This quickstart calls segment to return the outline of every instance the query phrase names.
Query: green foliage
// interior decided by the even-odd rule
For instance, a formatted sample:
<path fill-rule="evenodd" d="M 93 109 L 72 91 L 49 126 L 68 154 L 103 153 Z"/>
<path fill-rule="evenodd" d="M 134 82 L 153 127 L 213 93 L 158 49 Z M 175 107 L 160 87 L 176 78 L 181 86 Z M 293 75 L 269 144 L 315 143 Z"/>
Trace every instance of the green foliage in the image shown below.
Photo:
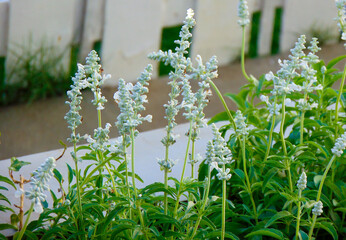
<path fill-rule="evenodd" d="M 0 105 L 7 105 L 17 103 L 29 103 L 36 100 L 65 94 L 64 93 L 68 90 L 71 83 L 68 73 L 64 68 L 62 64 L 63 57 L 65 53 L 57 51 L 57 48 L 43 41 L 37 48 L 29 40 L 29 44 L 25 45 L 16 44 L 15 48 L 9 50 L 12 54 L 13 58 L 9 63 L 9 70 L 7 73 L 7 78 L 2 80 L 1 88 Z M 73 47 L 71 54 L 72 60 L 76 58 L 76 47 Z M 0 74 L 4 75 L 4 71 L 1 71 L 1 61 L 0 63 Z"/>

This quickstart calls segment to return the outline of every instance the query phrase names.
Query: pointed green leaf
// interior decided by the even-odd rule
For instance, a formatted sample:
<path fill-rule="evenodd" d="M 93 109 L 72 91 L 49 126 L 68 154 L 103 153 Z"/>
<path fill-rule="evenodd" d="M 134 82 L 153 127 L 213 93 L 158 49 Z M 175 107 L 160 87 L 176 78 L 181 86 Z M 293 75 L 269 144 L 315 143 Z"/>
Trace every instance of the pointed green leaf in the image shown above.
<path fill-rule="evenodd" d="M 252 236 L 256 236 L 260 235 L 263 236 L 267 236 L 272 237 L 278 239 L 283 239 L 284 236 L 282 232 L 278 230 L 274 229 L 261 229 L 250 233 L 245 236 L 247 238 Z"/>
<path fill-rule="evenodd" d="M 9 170 L 15 171 L 18 172 L 23 166 L 31 164 L 32 163 L 28 162 L 21 161 L 14 157 L 12 157 L 11 160 L 11 167 L 10 165 Z"/>
<path fill-rule="evenodd" d="M 265 226 L 266 228 L 273 224 L 274 223 L 279 219 L 289 216 L 293 215 L 289 212 L 287 211 L 282 211 L 280 212 L 279 212 L 272 216 L 266 224 Z"/>
<path fill-rule="evenodd" d="M 332 236 L 334 240 L 337 240 L 338 238 L 338 234 L 332 223 L 328 222 L 322 222 L 318 225 L 322 228 L 328 232 Z"/>
<path fill-rule="evenodd" d="M 1 175 L 0 176 L 0 182 L 4 182 L 12 186 L 16 189 L 16 187 L 12 180 L 8 178 Z"/>

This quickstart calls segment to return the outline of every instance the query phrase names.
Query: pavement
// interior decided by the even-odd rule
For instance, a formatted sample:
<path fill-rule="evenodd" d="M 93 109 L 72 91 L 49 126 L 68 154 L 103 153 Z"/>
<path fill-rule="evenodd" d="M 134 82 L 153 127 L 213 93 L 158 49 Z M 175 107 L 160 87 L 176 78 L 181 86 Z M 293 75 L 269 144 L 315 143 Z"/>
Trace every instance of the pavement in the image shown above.
<path fill-rule="evenodd" d="M 62 148 L 58 141 L 61 140 L 68 145 L 66 139 L 71 135 L 64 117 L 69 107 L 64 103 L 67 99 L 66 95 L 59 97 L 41 100 L 30 104 L 14 105 L 0 108 L 0 129 L 1 133 L 0 154 L 0 160 L 9 158 L 14 156 L 17 157 Z M 137 129 L 141 132 L 165 127 L 166 123 L 163 105 L 167 102 L 170 90 L 167 85 L 168 77 L 162 77 L 151 81 L 149 89 L 147 109 L 143 115 L 148 114 L 153 115 L 153 122 L 144 124 Z M 243 77 L 239 63 L 234 63 L 219 68 L 219 78 L 214 81 L 220 90 L 222 94 L 229 92 L 237 93 L 246 82 L 245 78 Z M 246 60 L 246 69 L 248 74 L 258 77 L 270 71 L 276 72 L 279 66 L 278 59 L 286 59 L 289 53 L 285 52 L 278 55 Z M 93 97 L 91 92 L 85 91 L 83 94 L 83 99 L 81 115 L 83 116 L 83 124 L 78 128 L 81 134 L 93 134 L 93 129 L 97 127 L 97 118 L 96 109 L 90 102 Z M 117 131 L 114 124 L 119 113 L 119 110 L 113 100 L 113 95 L 116 90 L 116 87 L 102 89 L 103 94 L 108 100 L 102 113 L 102 119 L 103 125 L 108 122 L 114 126 L 111 129 L 110 136 L 112 138 L 117 136 Z M 336 57 L 345 54 L 345 49 L 342 43 L 334 45 L 323 46 L 319 55 L 321 59 L 327 62 Z M 210 103 L 205 110 L 206 117 L 209 118 L 224 110 L 215 93 L 210 99 Z M 176 120 L 179 124 L 187 122 L 180 114 Z M 235 110 L 236 106 L 228 99 L 226 101 L 230 108 Z M 338 68 L 343 68 L 345 62 L 338 64 Z M 193 82 L 193 88 L 196 88 L 197 84 Z"/>

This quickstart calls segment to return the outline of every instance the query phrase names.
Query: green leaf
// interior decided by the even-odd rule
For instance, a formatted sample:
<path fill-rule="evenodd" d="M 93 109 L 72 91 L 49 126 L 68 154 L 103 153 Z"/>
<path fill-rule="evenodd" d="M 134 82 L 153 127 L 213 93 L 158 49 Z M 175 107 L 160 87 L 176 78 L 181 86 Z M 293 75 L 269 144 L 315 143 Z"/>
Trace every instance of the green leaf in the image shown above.
<path fill-rule="evenodd" d="M 328 222 L 323 222 L 319 223 L 319 226 L 325 230 L 332 235 L 333 239 L 336 240 L 338 239 L 338 235 L 337 232 L 332 223 Z"/>
<path fill-rule="evenodd" d="M 278 239 L 283 239 L 284 236 L 282 232 L 278 230 L 274 229 L 261 229 L 250 233 L 245 236 L 247 238 L 252 236 L 256 236 L 260 235 L 263 236 L 267 236 L 272 237 Z"/>
<path fill-rule="evenodd" d="M 237 105 L 240 110 L 244 111 L 246 107 L 245 104 L 244 100 L 240 97 L 234 94 L 230 93 L 225 93 L 227 94 L 223 95 L 229 98 Z"/>
<path fill-rule="evenodd" d="M 68 163 L 66 163 L 68 170 L 68 182 L 70 185 L 73 179 L 73 171 L 71 167 Z"/>
<path fill-rule="evenodd" d="M 54 175 L 55 179 L 56 178 L 59 183 L 63 183 L 63 178 L 60 172 L 55 168 L 53 171 Z"/>
<path fill-rule="evenodd" d="M 346 58 L 346 55 L 341 55 L 343 56 L 339 56 L 333 59 L 328 63 L 326 67 L 328 68 L 326 69 L 329 69 L 333 67 L 335 65 L 342 60 Z"/>
<path fill-rule="evenodd" d="M 293 215 L 290 212 L 286 211 L 282 211 L 280 212 L 279 212 L 272 216 L 266 224 L 265 227 L 266 228 L 273 224 L 274 223 L 279 219 L 289 216 Z"/>
<path fill-rule="evenodd" d="M 20 219 L 17 214 L 13 214 L 10 216 L 11 222 L 11 224 L 15 226 L 20 220 Z"/>
<path fill-rule="evenodd" d="M 17 230 L 17 227 L 13 225 L 4 223 L 2 224 L 0 224 L 0 230 L 11 229 Z"/>
<path fill-rule="evenodd" d="M 204 237 L 207 239 L 215 237 L 220 237 L 221 235 L 221 231 L 214 231 L 209 233 Z M 235 235 L 234 234 L 229 232 L 225 232 L 225 237 L 235 240 L 239 240 L 239 238 Z"/>
<path fill-rule="evenodd" d="M 315 142 L 309 141 L 307 141 L 304 143 L 312 145 L 318 148 L 323 153 L 326 158 L 330 157 L 329 156 L 329 154 L 325 147 L 324 147 L 321 145 Z"/>
<path fill-rule="evenodd" d="M 222 112 L 217 114 L 208 121 L 208 125 L 210 125 L 210 124 L 222 121 L 228 121 L 229 119 L 229 117 L 226 111 L 224 112 Z"/>
<path fill-rule="evenodd" d="M 0 195 L 0 202 L 2 200 L 8 202 L 6 203 L 11 204 L 7 197 L 5 197 L 5 194 L 4 196 L 1 192 Z"/>
<path fill-rule="evenodd" d="M 320 182 L 321 182 L 322 179 L 322 175 L 315 175 L 313 180 L 316 187 L 318 187 Z"/>
<path fill-rule="evenodd" d="M 16 189 L 16 187 L 12 180 L 8 178 L 1 175 L 0 176 L 0 182 L 4 182 L 12 186 Z"/>
<path fill-rule="evenodd" d="M 28 162 L 21 161 L 14 157 L 12 157 L 11 160 L 11 167 L 10 165 L 9 170 L 15 171 L 18 172 L 23 166 L 31 164 L 32 163 Z"/>

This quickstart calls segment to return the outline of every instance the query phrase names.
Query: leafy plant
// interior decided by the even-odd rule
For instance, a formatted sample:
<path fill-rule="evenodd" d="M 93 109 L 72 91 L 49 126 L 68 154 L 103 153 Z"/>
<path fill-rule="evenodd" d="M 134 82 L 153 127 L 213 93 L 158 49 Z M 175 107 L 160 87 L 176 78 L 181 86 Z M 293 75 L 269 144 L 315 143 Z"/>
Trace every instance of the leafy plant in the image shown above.
<path fill-rule="evenodd" d="M 249 24 L 246 1 L 239 1 L 239 23 L 243 30 L 242 70 L 249 83 L 242 88 L 239 94 L 225 94 L 239 106 L 237 111 L 229 110 L 223 96 L 212 81 L 217 75 L 217 62 L 214 56 L 204 64 L 201 57 L 197 55 L 195 64 L 185 55 L 190 44 L 191 30 L 195 24 L 193 10 L 189 9 L 175 49 L 153 53 L 149 57 L 171 66 L 169 100 L 165 107 L 167 124 L 165 137 L 161 141 L 165 148 L 164 158 L 157 160 L 163 172 L 163 183 L 156 182 L 139 189 L 135 183 L 142 180 L 136 173 L 135 139 L 138 134 L 137 127 L 144 121 L 151 121 L 151 115 L 142 116 L 153 66 L 148 65 L 138 79 L 137 84 L 127 83 L 121 78 L 114 99 L 120 110 L 116 124 L 120 137 L 115 141 L 109 141 L 110 124 L 102 124 L 102 112 L 106 100 L 101 91 L 101 85 L 111 76 L 103 75 L 96 50 L 89 53 L 85 65 L 78 64 L 78 71 L 72 79 L 73 83 L 68 93 L 70 109 L 65 118 L 71 131 L 70 142 L 74 145 L 71 154 L 75 166 L 67 165 L 68 175 L 66 181 L 55 167 L 57 159 L 50 157 L 32 174 L 29 191 L 22 188 L 21 196 L 25 196 L 32 202 L 24 223 L 13 239 L 173 239 L 311 239 L 315 237 L 321 239 L 341 239 L 345 237 L 345 184 L 344 180 L 346 139 L 345 126 L 345 100 L 344 85 L 346 69 L 341 73 L 333 66 L 346 58 L 346 56 L 339 57 L 326 64 L 315 55 L 319 49 L 317 39 L 313 39 L 308 49 L 310 53 L 305 53 L 305 35 L 299 38 L 288 59 L 280 62 L 281 68 L 276 74 L 271 72 L 257 79 L 246 74 L 244 52 L 245 27 Z M 193 169 L 202 157 L 194 151 L 201 127 L 205 127 L 206 121 L 203 111 L 212 88 L 216 91 L 226 111 L 217 115 L 208 122 L 230 121 L 219 129 L 212 124 L 213 139 L 208 142 L 205 158 L 199 167 L 199 175 L 194 177 Z M 186 135 L 188 140 L 183 157 L 183 169 L 179 180 L 168 176 L 174 169 L 175 162 L 171 157 L 171 147 L 178 139 L 174 133 L 175 117 L 181 111 L 189 123 Z M 82 123 L 81 108 L 82 90 L 88 88 L 94 93 L 93 103 L 97 109 L 98 123 L 93 135 L 80 136 L 77 129 Z M 60 185 L 59 193 L 50 191 L 54 203 L 51 207 L 47 206 L 45 191 L 49 189 L 48 180 L 53 177 Z M 17 170 L 26 164 L 14 158 L 10 170 Z M 29 222 L 32 211 L 41 212 L 39 219 Z M 195 93 L 191 90 L 190 81 L 198 81 L 199 87 Z M 88 161 L 89 165 L 85 169 L 80 169 L 80 161 Z M 342 82 L 338 91 L 332 87 L 340 78 Z M 189 177 L 184 177 L 189 163 L 192 170 Z M 85 139 L 88 145 L 77 146 Z"/>
<path fill-rule="evenodd" d="M 71 83 L 68 76 L 68 73 L 63 66 L 62 63 L 65 52 L 59 52 L 56 47 L 44 41 L 37 46 L 35 46 L 30 39 L 29 44 L 23 45 L 16 44 L 10 51 L 13 57 L 13 60 L 11 60 L 9 69 L 5 83 L 1 85 L 1 94 L 0 105 L 7 105 L 15 103 L 31 102 L 40 99 L 64 94 L 68 90 Z"/>

